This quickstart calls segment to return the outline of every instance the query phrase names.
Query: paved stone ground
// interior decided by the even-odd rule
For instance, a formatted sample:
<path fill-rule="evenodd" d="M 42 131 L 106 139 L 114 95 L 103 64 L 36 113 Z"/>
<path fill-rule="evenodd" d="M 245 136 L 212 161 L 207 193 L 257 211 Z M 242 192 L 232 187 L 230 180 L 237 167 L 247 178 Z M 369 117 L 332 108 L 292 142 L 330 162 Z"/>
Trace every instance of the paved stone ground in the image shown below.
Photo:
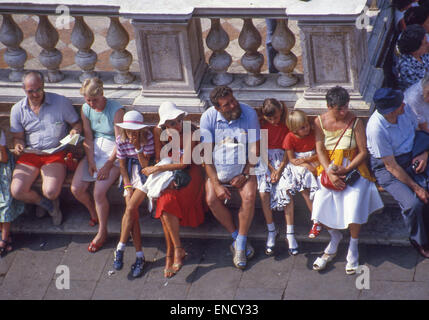
<path fill-rule="evenodd" d="M 37 235 L 19 234 L 14 237 L 14 251 L 0 260 L 0 299 L 60 300 L 69 299 L 97 300 L 104 299 L 177 300 L 276 300 L 317 299 L 340 300 L 407 299 L 429 299 L 429 260 L 424 260 L 410 247 L 401 247 L 360 244 L 360 262 L 369 268 L 370 290 L 356 288 L 357 276 L 347 276 L 344 271 L 347 248 L 344 244 L 340 246 L 338 255 L 325 271 L 318 273 L 311 269 L 312 263 L 325 246 L 321 243 L 302 243 L 300 255 L 293 257 L 288 255 L 283 241 L 278 241 L 278 255 L 269 258 L 263 254 L 264 241 L 258 240 L 253 241 L 257 253 L 244 272 L 233 267 L 231 254 L 228 249 L 230 242 L 226 240 L 210 239 L 184 239 L 184 246 L 188 254 L 183 268 L 176 276 L 168 280 L 162 277 L 165 260 L 165 246 L 162 238 L 143 237 L 143 247 L 147 262 L 143 276 L 137 280 L 129 277 L 129 269 L 134 260 L 134 251 L 132 244 L 128 244 L 125 257 L 124 269 L 109 275 L 113 258 L 113 251 L 117 238 L 111 238 L 101 251 L 94 254 L 88 253 L 87 246 L 92 236 L 87 235 Z M 67 265 L 70 271 L 70 290 L 60 290 L 56 289 L 56 279 L 61 273 L 55 273 L 58 265 Z"/>

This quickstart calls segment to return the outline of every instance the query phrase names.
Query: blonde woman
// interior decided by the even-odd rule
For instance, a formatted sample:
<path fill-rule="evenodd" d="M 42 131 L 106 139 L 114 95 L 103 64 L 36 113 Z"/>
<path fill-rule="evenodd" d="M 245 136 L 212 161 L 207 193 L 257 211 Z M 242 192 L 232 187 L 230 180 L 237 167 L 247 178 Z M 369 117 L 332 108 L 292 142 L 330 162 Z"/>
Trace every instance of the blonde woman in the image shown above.
<path fill-rule="evenodd" d="M 111 185 L 116 181 L 120 173 L 116 160 L 116 147 L 115 140 L 119 133 L 119 129 L 114 124 L 122 122 L 124 112 L 123 108 L 118 102 L 104 97 L 103 86 L 103 82 L 97 78 L 86 79 L 79 92 L 84 96 L 86 103 L 82 105 L 81 114 L 85 139 L 84 144 L 84 148 L 86 155 L 79 164 L 74 175 L 71 187 L 71 191 L 78 201 L 80 201 L 88 210 L 90 214 L 90 225 L 94 226 L 99 223 L 98 233 L 88 246 L 88 251 L 93 253 L 99 250 L 102 246 L 107 238 L 107 222 L 109 211 L 109 204 L 106 194 Z M 94 190 L 92 196 L 88 191 L 88 187 L 94 181 Z"/>

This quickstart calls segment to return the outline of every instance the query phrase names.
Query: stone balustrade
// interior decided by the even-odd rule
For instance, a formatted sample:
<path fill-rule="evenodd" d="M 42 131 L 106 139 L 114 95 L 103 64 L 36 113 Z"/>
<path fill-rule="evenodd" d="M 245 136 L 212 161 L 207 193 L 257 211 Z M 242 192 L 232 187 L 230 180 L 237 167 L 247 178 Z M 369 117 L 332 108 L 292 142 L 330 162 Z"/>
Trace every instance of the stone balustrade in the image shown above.
<path fill-rule="evenodd" d="M 355 22 L 366 4 L 375 12 L 387 1 L 345 0 L 324 0 L 304 2 L 299 0 L 272 1 L 268 4 L 261 0 L 250 3 L 244 0 L 226 1 L 188 0 L 176 3 L 169 1 L 152 2 L 123 0 L 95 1 L 88 3 L 82 0 L 36 0 L 24 2 L 7 0 L 0 7 L 3 22 L 0 28 L 0 41 L 5 47 L 4 60 L 9 70 L 0 70 L 0 87 L 10 88 L 4 93 L 0 93 L 0 102 L 16 101 L 23 93 L 18 91 L 22 74 L 26 68 L 27 52 L 22 48 L 23 34 L 22 29 L 14 20 L 13 15 L 23 14 L 37 16 L 38 20 L 34 46 L 42 48 L 38 57 L 46 75 L 48 89 L 62 91 L 76 103 L 83 102 L 77 90 L 85 79 L 98 75 L 104 80 L 106 92 L 110 97 L 119 99 L 122 103 L 145 112 L 155 112 L 162 101 L 170 98 L 179 106 L 192 113 L 201 113 L 209 104 L 208 94 L 215 85 L 230 85 L 239 99 L 252 105 L 259 105 L 265 98 L 270 97 L 285 101 L 290 107 L 323 109 L 324 94 L 330 86 L 338 84 L 349 89 L 356 109 L 369 110 L 368 100 L 365 96 L 366 89 L 361 77 L 370 77 L 371 71 L 365 67 L 369 62 L 367 48 L 370 38 L 366 30 L 358 29 Z M 74 22 L 71 38 L 75 51 L 74 59 L 81 72 L 64 71 L 60 69 L 63 53 L 58 49 L 59 33 L 48 17 L 58 15 L 58 7 L 68 9 L 67 13 Z M 107 16 L 110 21 L 105 39 L 106 46 L 112 49 L 109 59 L 113 72 L 96 72 L 98 57 L 93 49 L 94 33 L 85 21 L 88 16 Z M 263 38 L 253 22 L 257 19 L 277 19 L 277 26 L 272 38 L 272 45 L 278 52 L 274 60 L 275 67 L 279 70 L 278 74 L 261 73 L 265 52 L 261 48 Z M 242 18 L 242 26 L 238 38 L 238 44 L 242 50 L 241 63 L 245 73 L 230 73 L 232 59 L 228 49 L 230 45 L 230 35 L 223 29 L 220 18 Z M 135 42 L 139 68 L 138 73 L 129 71 L 134 58 L 127 48 L 131 37 L 122 24 L 120 18 L 129 20 L 134 28 Z M 303 73 L 297 72 L 297 56 L 292 52 L 298 36 L 301 42 Z M 204 40 L 201 27 L 201 19 L 210 19 L 210 28 Z M 299 35 L 292 32 L 288 25 L 290 19 L 297 20 L 300 31 Z M 208 55 L 204 50 L 204 43 L 209 50 Z"/>

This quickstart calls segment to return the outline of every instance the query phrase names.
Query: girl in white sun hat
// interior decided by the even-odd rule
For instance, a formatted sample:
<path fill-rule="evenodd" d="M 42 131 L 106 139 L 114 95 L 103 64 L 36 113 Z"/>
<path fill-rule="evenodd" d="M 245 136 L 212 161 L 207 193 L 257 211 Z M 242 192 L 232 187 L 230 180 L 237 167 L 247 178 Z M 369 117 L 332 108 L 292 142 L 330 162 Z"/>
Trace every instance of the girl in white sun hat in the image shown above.
<path fill-rule="evenodd" d="M 115 251 L 113 266 L 117 271 L 123 268 L 123 262 L 124 250 L 131 231 L 136 252 L 136 262 L 132 265 L 131 270 L 133 277 L 138 277 L 142 275 L 145 258 L 142 250 L 138 209 L 146 196 L 143 186 L 146 181 L 147 177 L 141 173 L 142 169 L 148 166 L 150 160 L 154 153 L 154 138 L 149 126 L 144 124 L 144 120 L 143 116 L 139 111 L 129 111 L 124 115 L 123 122 L 115 125 L 120 128 L 120 133 L 116 140 L 117 152 L 117 157 L 119 160 L 120 171 L 124 188 L 124 194 L 126 205 L 126 209 L 122 219 L 120 240 Z"/>

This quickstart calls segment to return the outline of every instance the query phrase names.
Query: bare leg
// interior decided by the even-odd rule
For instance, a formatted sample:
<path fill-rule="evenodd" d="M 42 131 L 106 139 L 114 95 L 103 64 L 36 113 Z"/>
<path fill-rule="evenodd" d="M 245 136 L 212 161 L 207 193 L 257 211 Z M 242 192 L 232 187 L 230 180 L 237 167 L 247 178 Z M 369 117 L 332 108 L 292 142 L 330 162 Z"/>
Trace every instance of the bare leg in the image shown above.
<path fill-rule="evenodd" d="M 162 212 L 162 217 L 167 230 L 168 230 L 169 235 L 174 247 L 174 263 L 172 267 L 175 272 L 179 271 L 182 266 L 183 262 L 183 258 L 185 257 L 186 253 L 182 246 L 179 231 L 180 233 L 180 228 L 179 219 L 175 216 L 166 212 Z"/>
<path fill-rule="evenodd" d="M 23 164 L 17 164 L 13 173 L 11 184 L 11 193 L 12 197 L 23 202 L 28 203 L 35 204 L 39 204 L 41 200 L 41 197 L 38 193 L 31 189 L 31 187 L 34 182 L 39 174 L 40 170 L 35 167 Z"/>
<path fill-rule="evenodd" d="M 86 207 L 90 214 L 91 219 L 98 220 L 94 202 L 93 198 L 87 190 L 89 186 L 90 182 L 82 181 L 84 167 L 83 164 L 84 158 L 79 164 L 74 174 L 71 186 L 71 191 L 75 198 L 80 202 Z"/>
<path fill-rule="evenodd" d="M 111 185 L 115 182 L 119 175 L 119 168 L 115 166 L 111 170 L 108 178 L 104 180 L 96 180 L 94 187 L 94 196 L 95 206 L 99 223 L 99 227 L 98 232 L 92 242 L 98 244 L 102 243 L 106 240 L 108 232 L 107 227 L 107 223 L 109 212 L 109 203 L 106 196 L 107 192 Z"/>
<path fill-rule="evenodd" d="M 141 249 L 141 243 L 140 228 L 138 218 L 139 217 L 138 210 L 139 207 L 147 195 L 139 189 L 134 189 L 133 193 L 129 202 L 126 207 L 125 212 L 122 219 L 120 241 L 122 243 L 126 243 L 129 237 L 130 231 L 133 230 L 133 236 L 134 244 L 136 248 L 136 251 L 138 251 L 136 246 L 136 238 L 140 238 L 137 241 L 140 242 L 140 251 Z M 138 230 L 134 230 L 134 225 L 138 224 Z M 138 234 L 134 234 L 134 231 L 138 231 Z"/>
<path fill-rule="evenodd" d="M 242 188 L 238 190 L 242 201 L 242 204 L 239 210 L 238 216 L 239 218 L 239 235 L 247 235 L 253 220 L 255 206 L 256 194 L 256 189 L 257 185 L 256 176 L 250 176 L 249 180 L 246 182 Z"/>
<path fill-rule="evenodd" d="M 10 232 L 10 227 L 11 223 L 0 223 L 1 227 L 2 234 L 1 236 L 1 240 L 4 241 L 1 246 L 5 248 L 6 252 L 8 252 L 12 251 Z M 6 242 L 10 244 L 6 245 Z"/>
<path fill-rule="evenodd" d="M 212 183 L 207 178 L 205 183 L 206 189 L 206 197 L 207 203 L 212 212 L 215 217 L 221 224 L 229 233 L 233 233 L 236 229 L 236 227 L 233 220 L 232 215 L 221 200 L 218 199 L 216 195 Z"/>
<path fill-rule="evenodd" d="M 260 195 L 263 212 L 265 218 L 266 224 L 270 224 L 273 223 L 273 214 L 270 205 L 270 193 L 266 192 L 260 192 Z"/>
<path fill-rule="evenodd" d="M 165 239 L 166 241 L 166 262 L 164 270 L 164 277 L 169 278 L 173 276 L 174 276 L 174 272 L 172 269 L 174 253 L 174 245 L 172 241 L 168 230 L 164 221 L 163 216 L 161 216 L 161 222 L 163 227 Z"/>
<path fill-rule="evenodd" d="M 290 202 L 284 209 L 286 224 L 289 225 L 294 225 L 294 202 L 293 197 L 290 196 Z"/>
<path fill-rule="evenodd" d="M 42 191 L 44 196 L 50 200 L 54 200 L 57 199 L 61 191 L 63 183 L 65 178 L 66 172 L 65 166 L 61 163 L 52 163 L 42 166 L 40 171 L 42 178 Z"/>
<path fill-rule="evenodd" d="M 310 199 L 310 190 L 308 189 L 304 189 L 301 193 L 310 212 L 311 215 L 312 209 L 313 208 L 312 201 Z"/>
<path fill-rule="evenodd" d="M 361 226 L 360 224 L 356 224 L 352 223 L 353 224 L 349 224 L 349 228 L 350 232 L 352 238 L 357 239 L 359 238 L 359 234 L 360 232 Z"/>

